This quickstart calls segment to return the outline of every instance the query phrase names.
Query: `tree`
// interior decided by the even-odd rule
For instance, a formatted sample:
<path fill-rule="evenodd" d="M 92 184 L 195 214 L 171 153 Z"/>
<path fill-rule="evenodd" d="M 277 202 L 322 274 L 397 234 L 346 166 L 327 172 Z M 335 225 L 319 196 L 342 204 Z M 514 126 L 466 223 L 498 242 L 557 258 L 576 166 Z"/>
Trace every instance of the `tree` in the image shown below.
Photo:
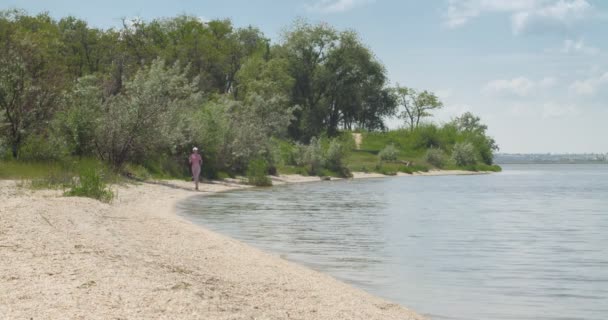
<path fill-rule="evenodd" d="M 439 109 L 443 107 L 443 103 L 438 98 L 435 94 L 426 90 L 419 92 L 413 89 L 397 85 L 395 89 L 396 94 L 398 97 L 398 104 L 404 108 L 400 118 L 403 118 L 412 131 L 417 128 L 422 118 L 428 117 L 432 116 L 431 111 Z"/>
<path fill-rule="evenodd" d="M 325 120 L 329 136 L 335 136 L 340 126 L 351 129 L 355 126 L 371 129 L 384 129 L 383 117 L 393 115 L 396 109 L 396 104 L 389 94 L 390 90 L 384 88 L 386 78 L 384 66 L 374 58 L 372 52 L 360 42 L 357 34 L 351 31 L 340 32 L 338 44 L 328 57 L 326 66 L 329 76 L 329 90 L 327 96 L 328 113 Z"/>
<path fill-rule="evenodd" d="M 367 47 L 362 44 L 357 34 L 351 31 L 340 32 L 325 24 L 312 25 L 298 20 L 291 29 L 284 34 L 283 45 L 278 49 L 279 55 L 287 58 L 290 73 L 294 80 L 294 84 L 291 97 L 293 103 L 302 107 L 296 114 L 296 120 L 290 128 L 290 134 L 294 139 L 308 141 L 311 137 L 326 134 L 333 136 L 337 135 L 340 128 L 352 128 L 356 126 L 372 129 L 384 129 L 383 117 L 394 114 L 396 105 L 393 97 L 385 87 L 386 79 L 386 70 Z"/>
<path fill-rule="evenodd" d="M 181 140 L 183 114 L 189 112 L 192 108 L 200 103 L 200 94 L 197 89 L 196 81 L 192 82 L 188 80 L 183 69 L 176 64 L 170 67 L 166 67 L 164 61 L 156 59 L 149 67 L 142 68 L 131 81 L 126 82 L 124 91 L 118 95 L 106 98 L 102 107 L 103 111 L 97 122 L 95 132 L 95 144 L 97 152 L 100 158 L 109 162 L 118 170 L 127 161 L 138 161 L 160 152 L 169 153 L 175 150 L 177 141 Z"/>
<path fill-rule="evenodd" d="M 69 74 L 75 77 L 81 77 L 88 74 L 94 73 L 99 71 L 101 62 L 100 55 L 102 52 L 98 47 L 101 32 L 97 29 L 89 28 L 86 22 L 70 16 L 59 21 L 58 26 L 61 36 L 61 40 L 63 44 L 62 49 Z"/>
<path fill-rule="evenodd" d="M 481 119 L 470 112 L 466 112 L 461 116 L 456 118 L 452 121 L 458 130 L 462 132 L 467 132 L 474 133 L 485 134 L 486 130 L 487 130 L 487 126 L 481 123 Z"/>
<path fill-rule="evenodd" d="M 294 79 L 289 72 L 289 65 L 287 59 L 278 57 L 267 60 L 259 56 L 251 56 L 244 64 L 237 74 L 236 77 L 238 93 L 236 99 L 243 99 L 252 93 L 260 95 L 265 98 L 269 98 L 273 96 L 278 95 L 286 97 L 290 97 L 294 83 Z"/>
<path fill-rule="evenodd" d="M 338 35 L 335 29 L 325 24 L 312 25 L 299 19 L 291 29 L 283 35 L 283 52 L 288 60 L 291 74 L 295 81 L 291 97 L 292 103 L 302 107 L 296 114 L 296 119 L 290 128 L 290 133 L 293 138 L 307 141 L 314 136 L 318 136 L 324 130 L 324 119 L 327 113 L 326 94 L 330 90 L 329 81 L 329 73 L 325 67 L 328 57 L 337 44 Z"/>
<path fill-rule="evenodd" d="M 65 138 L 70 148 L 72 154 L 80 157 L 90 155 L 94 152 L 94 145 L 96 122 L 101 115 L 103 110 L 102 106 L 105 98 L 100 83 L 100 78 L 93 76 L 86 76 L 79 79 L 70 91 L 66 93 L 64 98 L 65 108 L 57 113 L 54 121 L 54 125 Z"/>
<path fill-rule="evenodd" d="M 27 136 L 38 131 L 44 131 L 58 104 L 60 95 L 65 79 L 59 52 L 60 44 L 57 40 L 58 34 L 53 20 L 47 14 L 42 14 L 35 17 L 29 17 L 18 11 L 10 11 L 0 13 L 0 26 L 3 31 L 0 35 L 0 42 L 3 46 L 0 50 L 0 110 L 4 112 L 5 123 L 0 126 L 8 138 L 12 154 L 15 159 L 19 156 L 19 149 Z M 37 30 L 35 34 L 32 30 Z"/>
<path fill-rule="evenodd" d="M 490 137 L 486 134 L 487 126 L 481 123 L 481 119 L 469 112 L 467 112 L 461 116 L 454 119 L 451 123 L 460 133 L 464 140 L 469 141 L 473 145 L 479 156 L 480 160 L 489 165 L 493 164 L 493 156 L 494 152 L 499 150 L 498 146 L 493 138 Z"/>

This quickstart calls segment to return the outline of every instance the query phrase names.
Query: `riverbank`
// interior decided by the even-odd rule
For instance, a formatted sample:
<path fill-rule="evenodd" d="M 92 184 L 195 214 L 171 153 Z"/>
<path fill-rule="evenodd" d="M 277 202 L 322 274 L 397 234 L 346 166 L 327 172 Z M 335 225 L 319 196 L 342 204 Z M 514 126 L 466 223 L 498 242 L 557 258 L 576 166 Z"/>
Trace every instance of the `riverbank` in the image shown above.
<path fill-rule="evenodd" d="M 323 274 L 284 260 L 188 222 L 176 215 L 175 206 L 177 202 L 198 193 L 191 191 L 191 184 L 180 181 L 114 186 L 116 197 L 112 204 L 104 204 L 91 199 L 63 197 L 59 191 L 35 191 L 21 187 L 17 181 L 0 180 L 0 289 L 0 318 L 76 318 L 99 319 L 115 318 L 142 319 L 189 319 L 193 318 L 222 319 L 423 319 L 414 312 L 366 293 Z M 227 191 L 245 187 L 237 183 L 204 183 L 199 194 Z M 319 180 L 315 177 L 288 176 L 280 178 L 284 184 Z"/>

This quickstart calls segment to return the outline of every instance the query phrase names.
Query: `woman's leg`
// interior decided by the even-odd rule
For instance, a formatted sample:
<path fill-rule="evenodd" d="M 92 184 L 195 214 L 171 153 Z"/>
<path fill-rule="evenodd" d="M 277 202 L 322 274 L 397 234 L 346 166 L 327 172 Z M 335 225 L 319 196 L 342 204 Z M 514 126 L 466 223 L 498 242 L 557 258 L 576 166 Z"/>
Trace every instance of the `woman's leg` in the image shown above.
<path fill-rule="evenodd" d="M 195 189 L 198 190 L 199 188 L 200 171 L 201 171 L 200 167 L 198 168 L 193 168 L 193 179 L 195 183 Z"/>

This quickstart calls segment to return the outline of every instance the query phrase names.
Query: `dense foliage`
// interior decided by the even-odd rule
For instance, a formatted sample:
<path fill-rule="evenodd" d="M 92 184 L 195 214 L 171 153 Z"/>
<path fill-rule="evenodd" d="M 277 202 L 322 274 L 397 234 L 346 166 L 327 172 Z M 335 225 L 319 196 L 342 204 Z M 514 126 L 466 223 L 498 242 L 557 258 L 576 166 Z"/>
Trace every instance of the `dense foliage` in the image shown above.
<path fill-rule="evenodd" d="M 116 170 L 136 171 L 154 175 L 184 176 L 188 174 L 187 155 L 193 146 L 200 147 L 204 159 L 203 174 L 208 177 L 250 173 L 273 172 L 279 167 L 308 174 L 348 176 L 353 145 L 349 130 L 359 130 L 372 133 L 386 130 L 384 118 L 401 115 L 411 130 L 407 132 L 395 131 L 408 143 L 395 141 L 390 160 L 395 160 L 413 150 L 440 148 L 448 158 L 457 143 L 467 143 L 473 146 L 475 160 L 491 165 L 495 142 L 486 135 L 486 129 L 475 116 L 468 114 L 441 127 L 423 122 L 442 104 L 433 93 L 403 87 L 389 88 L 386 69 L 353 31 L 341 31 L 325 24 L 312 24 L 299 20 L 286 29 L 277 43 L 273 43 L 258 29 L 251 26 L 237 29 L 230 20 L 202 21 L 196 17 L 184 16 L 149 21 L 123 20 L 123 27 L 103 30 L 89 26 L 85 21 L 70 16 L 56 21 L 47 14 L 32 16 L 18 10 L 0 11 L 0 158 L 16 161 L 64 161 L 71 159 L 100 159 Z M 390 148 L 388 142 L 377 149 Z"/>

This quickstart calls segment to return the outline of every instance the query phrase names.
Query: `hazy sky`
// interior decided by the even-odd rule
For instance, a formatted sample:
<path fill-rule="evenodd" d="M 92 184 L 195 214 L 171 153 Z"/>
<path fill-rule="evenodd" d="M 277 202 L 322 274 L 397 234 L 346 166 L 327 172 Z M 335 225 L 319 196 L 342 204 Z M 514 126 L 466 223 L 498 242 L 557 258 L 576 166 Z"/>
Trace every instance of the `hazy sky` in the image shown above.
<path fill-rule="evenodd" d="M 504 152 L 608 152 L 608 1 L 600 0 L 437 0 L 433 1 L 377 0 L 249 0 L 222 1 L 188 0 L 85 1 L 81 0 L 0 0 L 0 9 L 21 8 L 31 13 L 47 11 L 54 17 L 73 15 L 87 20 L 91 25 L 106 28 L 120 25 L 121 18 L 141 17 L 146 20 L 183 14 L 198 16 L 204 19 L 231 18 L 236 26 L 255 25 L 269 37 L 277 41 L 283 28 L 290 25 L 295 18 L 303 17 L 313 22 L 325 21 L 339 28 L 356 30 L 387 68 L 391 82 L 416 88 L 434 90 L 446 104 L 445 109 L 437 113 L 436 120 L 445 121 L 465 111 L 470 111 L 482 117 Z M 398 121 L 391 121 L 392 126 L 400 125 Z"/>

